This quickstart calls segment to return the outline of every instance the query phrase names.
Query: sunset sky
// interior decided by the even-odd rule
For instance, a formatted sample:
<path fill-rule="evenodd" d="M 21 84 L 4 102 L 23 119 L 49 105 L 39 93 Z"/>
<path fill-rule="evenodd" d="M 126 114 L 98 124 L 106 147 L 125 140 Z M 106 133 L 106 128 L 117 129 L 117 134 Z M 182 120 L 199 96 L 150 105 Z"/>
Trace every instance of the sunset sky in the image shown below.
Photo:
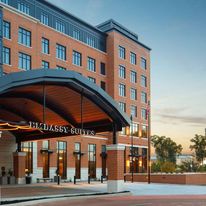
<path fill-rule="evenodd" d="M 117 21 L 138 35 L 140 41 L 152 48 L 151 55 L 151 76 L 152 80 L 151 84 L 152 92 L 152 134 L 163 135 L 169 136 L 178 143 L 182 144 L 185 152 L 189 151 L 189 140 L 196 134 L 204 134 L 206 126 L 206 0 L 48 0 L 51 2 L 93 25 L 97 25 L 111 18 Z"/>

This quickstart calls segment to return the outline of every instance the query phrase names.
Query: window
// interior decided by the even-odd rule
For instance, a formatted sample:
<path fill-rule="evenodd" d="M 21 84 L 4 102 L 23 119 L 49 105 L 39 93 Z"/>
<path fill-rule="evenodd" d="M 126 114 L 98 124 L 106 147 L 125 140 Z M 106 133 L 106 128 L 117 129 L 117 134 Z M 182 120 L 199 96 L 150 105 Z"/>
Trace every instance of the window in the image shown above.
<path fill-rule="evenodd" d="M 28 5 L 23 2 L 18 2 L 18 10 L 24 13 L 29 15 L 30 14 L 30 10 L 29 5 Z"/>
<path fill-rule="evenodd" d="M 87 67 L 89 71 L 91 71 L 95 72 L 96 71 L 96 67 L 95 69 L 96 66 L 95 63 L 95 59 L 94 59 L 90 57 L 88 57 L 87 63 Z"/>
<path fill-rule="evenodd" d="M 136 54 L 132 52 L 130 52 L 130 63 L 136 65 Z"/>
<path fill-rule="evenodd" d="M 3 37 L 7 38 L 8 39 L 12 38 L 11 37 L 10 24 L 10 22 L 4 21 L 3 22 Z"/>
<path fill-rule="evenodd" d="M 130 82 L 132 83 L 136 83 L 137 81 L 137 73 L 135 71 L 131 71 L 130 74 Z"/>
<path fill-rule="evenodd" d="M 87 44 L 92 47 L 95 47 L 95 39 L 93 37 L 89 36 L 87 36 L 86 41 Z"/>
<path fill-rule="evenodd" d="M 126 112 L 126 103 L 122 102 L 119 102 L 119 106 L 123 112 Z"/>
<path fill-rule="evenodd" d="M 88 174 L 89 174 L 91 178 L 96 178 L 96 145 L 94 144 L 88 144 Z"/>
<path fill-rule="evenodd" d="M 132 104 L 130 108 L 132 117 L 137 117 L 137 107 L 133 105 Z"/>
<path fill-rule="evenodd" d="M 77 179 L 80 179 L 81 177 L 81 143 L 77 142 L 76 141 L 74 148 L 75 146 L 75 152 L 74 150 L 75 158 L 75 175 Z"/>
<path fill-rule="evenodd" d="M 141 92 L 141 102 L 146 104 L 147 102 L 147 93 L 143 92 Z"/>
<path fill-rule="evenodd" d="M 42 53 L 49 54 L 49 40 L 45 38 L 42 38 Z"/>
<path fill-rule="evenodd" d="M 20 27 L 18 33 L 18 42 L 26 46 L 31 47 L 31 32 L 25 29 Z"/>
<path fill-rule="evenodd" d="M 145 138 L 147 138 L 147 126 L 143 125 L 142 124 L 141 136 Z"/>
<path fill-rule="evenodd" d="M 137 100 L 137 90 L 133 88 L 130 89 L 130 94 L 131 100 Z"/>
<path fill-rule="evenodd" d="M 61 66 L 59 66 L 57 65 L 56 69 L 61 70 L 66 70 L 66 68 Z"/>
<path fill-rule="evenodd" d="M 132 134 L 134 136 L 139 136 L 139 125 L 136 123 L 132 123 L 130 126 L 130 134 Z"/>
<path fill-rule="evenodd" d="M 45 69 L 49 69 L 49 62 L 43 60 L 42 63 L 42 68 Z"/>
<path fill-rule="evenodd" d="M 147 120 L 147 110 L 145 109 L 141 109 L 141 116 L 143 120 Z"/>
<path fill-rule="evenodd" d="M 89 81 L 90 81 L 94 83 L 96 83 L 96 79 L 92 77 L 88 77 Z"/>
<path fill-rule="evenodd" d="M 146 87 L 147 85 L 147 78 L 143 75 L 141 75 L 141 86 Z"/>
<path fill-rule="evenodd" d="M 65 33 L 65 24 L 62 22 L 58 20 L 56 20 L 56 30 L 60 32 Z"/>
<path fill-rule="evenodd" d="M 119 86 L 119 95 L 125 97 L 126 95 L 126 86 L 125 85 L 120 83 Z"/>
<path fill-rule="evenodd" d="M 82 66 L 82 54 L 76 51 L 73 51 L 73 64 L 78 66 Z"/>
<path fill-rule="evenodd" d="M 0 2 L 7 4 L 9 3 L 9 0 L 0 0 Z"/>
<path fill-rule="evenodd" d="M 49 18 L 47 14 L 42 12 L 41 15 L 41 20 L 40 18 L 41 23 L 46 24 L 44 25 L 49 25 Z"/>
<path fill-rule="evenodd" d="M 46 150 L 49 150 L 49 140 L 46 140 L 42 141 L 42 148 Z"/>
<path fill-rule="evenodd" d="M 106 90 L 106 83 L 103 81 L 100 82 L 100 86 L 105 92 Z"/>
<path fill-rule="evenodd" d="M 25 164 L 25 171 L 28 173 L 33 173 L 33 142 L 25 142 L 21 144 L 21 151 L 26 153 Z"/>
<path fill-rule="evenodd" d="M 119 46 L 119 57 L 123 59 L 125 59 L 125 55 L 126 57 L 125 52 L 125 48 L 121 46 Z"/>
<path fill-rule="evenodd" d="M 147 67 L 146 63 L 146 59 L 142 57 L 141 58 L 141 68 L 146 70 L 146 65 Z"/>
<path fill-rule="evenodd" d="M 63 141 L 57 141 L 57 167 L 59 174 L 60 175 L 62 179 L 66 179 L 67 175 L 67 142 Z"/>
<path fill-rule="evenodd" d="M 73 29 L 72 34 L 73 38 L 74 38 L 78 40 L 80 40 L 80 31 L 76 29 Z"/>
<path fill-rule="evenodd" d="M 126 70 L 124 66 L 120 65 L 119 66 L 119 77 L 125 79 L 126 77 Z"/>
<path fill-rule="evenodd" d="M 59 44 L 56 44 L 56 58 L 66 61 L 66 47 Z"/>
<path fill-rule="evenodd" d="M 20 69 L 29 70 L 31 69 L 31 56 L 20 52 L 19 55 L 19 66 L 18 66 Z"/>
<path fill-rule="evenodd" d="M 3 48 L 3 64 L 7 64 L 10 65 L 10 48 L 4 47 Z"/>
<path fill-rule="evenodd" d="M 106 72 L 105 63 L 101 62 L 100 65 L 100 72 L 102 75 L 106 75 Z"/>

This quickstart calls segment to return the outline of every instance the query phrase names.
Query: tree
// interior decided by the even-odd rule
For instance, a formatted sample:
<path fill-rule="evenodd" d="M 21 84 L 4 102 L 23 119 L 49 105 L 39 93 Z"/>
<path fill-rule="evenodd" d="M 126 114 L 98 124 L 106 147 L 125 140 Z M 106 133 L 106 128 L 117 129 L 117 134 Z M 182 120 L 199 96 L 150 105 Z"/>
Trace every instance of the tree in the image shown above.
<path fill-rule="evenodd" d="M 183 161 L 179 167 L 182 172 L 197 172 L 198 170 L 198 165 L 199 167 L 198 163 L 193 160 L 187 160 Z"/>
<path fill-rule="evenodd" d="M 158 160 L 163 163 L 164 162 L 169 162 L 176 163 L 176 156 L 180 154 L 181 154 L 182 149 L 182 145 L 181 144 L 177 145 L 171 138 L 163 136 L 159 136 L 155 135 L 151 137 L 151 142 L 155 149 L 155 150 L 157 157 Z"/>
<path fill-rule="evenodd" d="M 190 145 L 190 149 L 195 151 L 196 157 L 196 158 L 198 162 L 203 164 L 204 157 L 205 159 L 206 157 L 206 136 L 201 135 L 197 135 L 196 133 L 195 137 L 190 140 L 190 141 L 194 144 Z"/>

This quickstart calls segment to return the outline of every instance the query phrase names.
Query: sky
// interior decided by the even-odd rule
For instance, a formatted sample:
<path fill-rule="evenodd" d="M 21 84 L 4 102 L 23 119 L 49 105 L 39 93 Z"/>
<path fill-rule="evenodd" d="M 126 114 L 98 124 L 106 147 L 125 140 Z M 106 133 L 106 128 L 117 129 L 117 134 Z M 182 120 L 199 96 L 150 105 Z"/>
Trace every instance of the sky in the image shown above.
<path fill-rule="evenodd" d="M 151 90 L 152 120 L 152 134 L 171 137 L 177 143 L 183 145 L 183 152 L 189 152 L 190 139 L 196 134 L 204 135 L 206 126 L 206 0 L 47 0 L 60 7 L 74 15 L 95 26 L 111 18 L 117 21 L 138 35 L 139 41 L 152 48 L 151 55 Z"/>

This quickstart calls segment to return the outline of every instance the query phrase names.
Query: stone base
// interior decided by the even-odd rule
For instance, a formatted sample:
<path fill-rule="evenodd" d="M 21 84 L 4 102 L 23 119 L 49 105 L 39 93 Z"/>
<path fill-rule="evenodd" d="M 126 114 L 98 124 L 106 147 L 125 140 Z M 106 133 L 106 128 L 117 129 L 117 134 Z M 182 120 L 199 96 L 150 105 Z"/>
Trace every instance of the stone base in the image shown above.
<path fill-rule="evenodd" d="M 16 178 L 16 184 L 26 184 L 26 182 L 25 177 L 21 178 Z"/>
<path fill-rule="evenodd" d="M 120 192 L 124 191 L 124 180 L 108 180 L 107 185 L 107 192 L 110 193 Z"/>

